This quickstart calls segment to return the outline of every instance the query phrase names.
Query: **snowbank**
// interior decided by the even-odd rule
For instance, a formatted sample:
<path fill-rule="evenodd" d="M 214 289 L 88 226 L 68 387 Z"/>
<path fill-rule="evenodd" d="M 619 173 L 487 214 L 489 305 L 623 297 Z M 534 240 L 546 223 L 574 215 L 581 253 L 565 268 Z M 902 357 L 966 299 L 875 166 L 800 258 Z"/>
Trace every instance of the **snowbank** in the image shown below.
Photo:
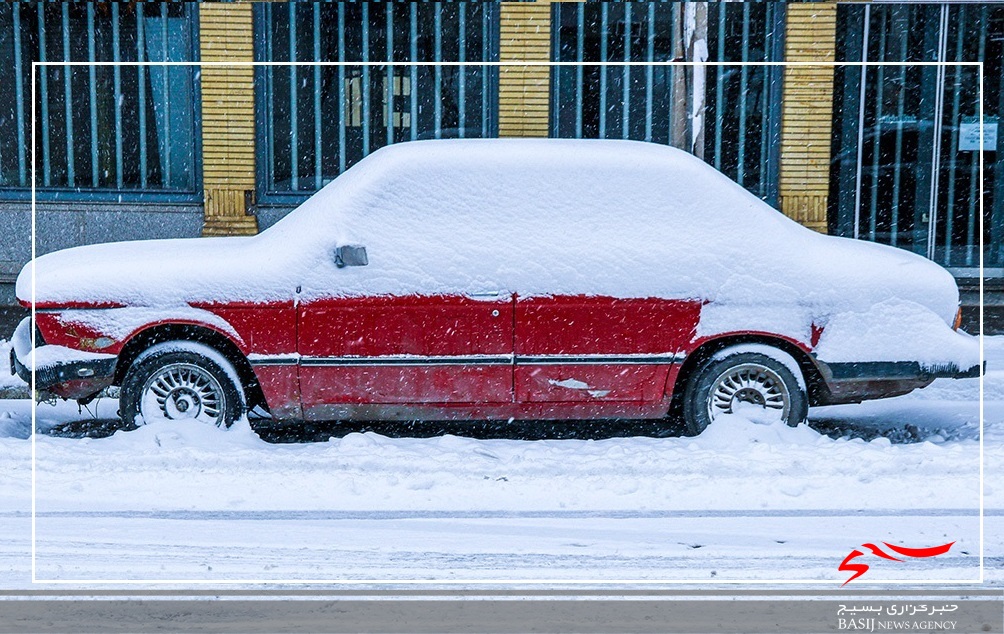
<path fill-rule="evenodd" d="M 95 245 L 49 254 L 36 260 L 38 301 L 90 300 L 141 306 L 184 306 L 189 302 L 291 300 L 301 286 L 300 300 L 332 295 L 477 293 L 500 290 L 525 296 L 559 294 L 697 299 L 722 308 L 712 327 L 726 331 L 746 328 L 743 319 L 720 319 L 724 315 L 758 314 L 766 327 L 782 316 L 786 327 L 803 336 L 813 324 L 841 323 L 840 314 L 856 314 L 873 321 L 876 337 L 862 351 L 877 358 L 913 359 L 947 341 L 960 296 L 950 273 L 918 255 L 880 245 L 820 235 L 793 222 L 691 154 L 656 144 L 625 141 L 555 140 L 448 140 L 398 144 L 377 151 L 343 174 L 269 230 L 250 238 L 171 240 Z M 365 244 L 370 265 L 336 269 L 332 251 L 341 244 Z M 934 362 L 975 365 L 974 348 L 959 340 Z M 931 340 L 897 338 L 896 333 L 928 331 L 935 319 L 946 327 Z M 892 298 L 912 304 L 889 321 L 879 305 Z M 17 282 L 18 298 L 31 299 L 30 269 L 24 269 Z M 854 344 L 832 335 L 828 351 Z"/>
<path fill-rule="evenodd" d="M 392 511 L 415 509 L 447 511 L 620 510 L 692 509 L 919 508 L 975 508 L 978 501 L 978 443 L 974 440 L 893 445 L 883 436 L 871 441 L 829 438 L 804 426 L 793 429 L 781 424 L 759 425 L 737 416 L 726 416 L 698 438 L 614 438 L 599 440 L 484 440 L 446 435 L 434 438 L 392 438 L 374 433 L 352 433 L 326 442 L 301 445 L 274 445 L 263 442 L 242 422 L 227 430 L 193 422 L 156 423 L 101 439 L 36 438 L 40 510 L 147 509 L 375 510 Z M 14 448 L 15 439 L 0 440 L 0 455 Z M 904 487 L 904 480 L 916 481 L 924 484 Z"/>
<path fill-rule="evenodd" d="M 11 346 L 10 342 L 0 339 L 0 394 L 10 390 L 19 390 L 24 389 L 28 386 L 16 375 L 12 374 L 9 362 L 9 358 Z M 0 431 L 0 437 L 4 434 Z"/>

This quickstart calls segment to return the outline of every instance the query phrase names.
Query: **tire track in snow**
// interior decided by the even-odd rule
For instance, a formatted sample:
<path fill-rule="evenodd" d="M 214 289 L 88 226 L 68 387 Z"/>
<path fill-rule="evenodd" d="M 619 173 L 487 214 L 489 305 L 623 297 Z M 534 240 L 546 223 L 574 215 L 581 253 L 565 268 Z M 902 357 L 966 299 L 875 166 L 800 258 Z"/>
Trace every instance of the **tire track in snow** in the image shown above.
<path fill-rule="evenodd" d="M 836 568 L 850 550 L 866 540 L 892 541 L 916 546 L 957 540 L 951 556 L 906 563 L 875 561 L 869 579 L 966 580 L 978 577 L 978 523 L 974 514 L 951 514 L 947 508 L 925 514 L 894 512 L 843 517 L 829 513 L 806 515 L 762 513 L 645 517 L 552 514 L 535 516 L 459 517 L 454 514 L 415 514 L 391 519 L 382 514 L 354 517 L 305 519 L 298 513 L 254 517 L 243 513 L 176 513 L 163 517 L 129 513 L 47 514 L 38 517 L 38 574 L 41 579 L 259 579 L 280 581 L 284 579 L 419 579 L 446 581 L 453 579 L 563 579 L 570 580 L 679 579 L 733 581 L 779 578 L 794 579 L 845 580 Z"/>

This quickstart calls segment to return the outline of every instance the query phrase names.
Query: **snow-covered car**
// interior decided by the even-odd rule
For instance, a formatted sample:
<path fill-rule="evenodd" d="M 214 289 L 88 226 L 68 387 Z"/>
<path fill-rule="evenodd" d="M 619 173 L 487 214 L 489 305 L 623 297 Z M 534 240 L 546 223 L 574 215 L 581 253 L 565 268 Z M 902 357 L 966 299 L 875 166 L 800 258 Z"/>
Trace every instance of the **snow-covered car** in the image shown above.
<path fill-rule="evenodd" d="M 377 151 L 340 176 L 278 223 L 257 236 L 115 243 L 74 248 L 39 257 L 18 276 L 17 295 L 23 306 L 36 305 L 36 322 L 23 321 L 14 336 L 12 364 L 23 378 L 34 369 L 36 390 L 85 402 L 109 386 L 120 386 L 120 415 L 130 424 L 159 419 L 195 419 L 226 426 L 256 405 L 282 420 L 683 418 L 694 434 L 725 413 L 798 425 L 812 406 L 904 394 L 937 378 L 980 375 L 977 339 L 958 331 L 959 290 L 949 272 L 918 255 L 889 247 L 817 234 L 788 219 L 700 160 L 670 147 L 629 141 L 445 140 L 398 144 Z"/>

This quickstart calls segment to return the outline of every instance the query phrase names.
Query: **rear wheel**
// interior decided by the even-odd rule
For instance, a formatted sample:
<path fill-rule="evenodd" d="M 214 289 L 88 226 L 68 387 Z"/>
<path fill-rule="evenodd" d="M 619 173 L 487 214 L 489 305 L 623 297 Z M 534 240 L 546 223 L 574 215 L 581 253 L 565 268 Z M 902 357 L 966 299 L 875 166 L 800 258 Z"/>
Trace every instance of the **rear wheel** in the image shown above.
<path fill-rule="evenodd" d="M 781 422 L 794 427 L 807 419 L 808 403 L 804 380 L 796 361 L 785 352 L 761 344 L 745 344 L 727 348 L 715 353 L 696 370 L 687 385 L 684 397 L 684 418 L 688 432 L 693 435 L 699 434 L 723 414 L 738 414 L 755 422 L 766 423 Z"/>
<path fill-rule="evenodd" d="M 128 370 L 122 385 L 120 400 L 120 415 L 126 425 L 140 425 L 159 420 L 190 420 L 227 428 L 245 412 L 245 397 L 236 371 L 231 363 L 216 350 L 203 344 L 185 341 L 174 341 L 155 345 L 139 355 Z"/>

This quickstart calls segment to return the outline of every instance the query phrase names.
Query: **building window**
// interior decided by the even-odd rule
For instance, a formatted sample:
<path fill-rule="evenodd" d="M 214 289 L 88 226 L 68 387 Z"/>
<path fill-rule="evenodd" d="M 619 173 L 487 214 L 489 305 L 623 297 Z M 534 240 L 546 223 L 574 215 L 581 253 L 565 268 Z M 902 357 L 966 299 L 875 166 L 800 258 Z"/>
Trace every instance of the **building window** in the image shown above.
<path fill-rule="evenodd" d="M 197 182 L 193 67 L 133 66 L 51 66 L 37 68 L 35 97 L 36 183 L 40 197 L 74 198 L 79 194 L 195 194 Z M 30 184 L 31 154 L 31 62 L 90 61 L 113 62 L 158 61 L 187 61 L 193 59 L 191 9 L 183 3 L 6 3 L 0 6 L 0 54 L 11 63 L 0 65 L 0 141 L 0 189 L 12 196 L 24 195 Z"/>
<path fill-rule="evenodd" d="M 262 67 L 256 75 L 259 121 L 259 146 L 266 148 L 259 169 L 259 186 L 262 202 L 305 198 L 377 148 L 397 142 L 430 138 L 496 137 L 497 69 L 477 64 L 497 59 L 498 37 L 497 6 L 493 3 L 460 3 L 320 3 L 256 4 L 257 59 L 261 61 L 294 62 L 422 61 L 430 64 L 418 66 L 340 66 Z M 436 66 L 434 62 L 469 62 L 467 66 Z"/>
<path fill-rule="evenodd" d="M 881 66 L 838 68 L 830 204 L 830 227 L 836 233 L 897 246 L 920 253 L 968 277 L 979 264 L 979 188 L 984 182 L 986 266 L 1002 267 L 1004 212 L 997 174 L 1001 171 L 995 142 L 984 147 L 985 174 L 980 175 L 978 144 L 978 70 L 973 66 Z M 1001 109 L 1001 59 L 1004 52 L 1004 10 L 985 5 L 917 5 L 840 7 L 838 59 L 850 61 L 985 61 L 984 112 L 987 132 L 995 132 Z"/>
<path fill-rule="evenodd" d="M 780 105 L 782 97 L 783 67 L 728 65 L 708 68 L 705 159 L 756 195 L 776 206 L 777 198 L 780 135 Z M 736 62 L 783 61 L 784 3 L 738 3 L 718 2 L 708 4 L 708 21 L 709 61 Z"/>
<path fill-rule="evenodd" d="M 556 61 L 586 63 L 582 66 L 555 67 L 552 76 L 551 137 L 630 139 L 685 146 L 689 124 L 684 68 L 668 66 L 589 66 L 588 61 L 667 61 L 682 57 L 682 3 L 556 3 L 553 7 L 552 57 Z M 777 148 L 780 129 L 780 68 L 741 66 L 706 66 L 703 158 L 769 203 L 777 203 Z M 741 62 L 781 60 L 784 3 L 708 3 L 708 60 Z"/>

